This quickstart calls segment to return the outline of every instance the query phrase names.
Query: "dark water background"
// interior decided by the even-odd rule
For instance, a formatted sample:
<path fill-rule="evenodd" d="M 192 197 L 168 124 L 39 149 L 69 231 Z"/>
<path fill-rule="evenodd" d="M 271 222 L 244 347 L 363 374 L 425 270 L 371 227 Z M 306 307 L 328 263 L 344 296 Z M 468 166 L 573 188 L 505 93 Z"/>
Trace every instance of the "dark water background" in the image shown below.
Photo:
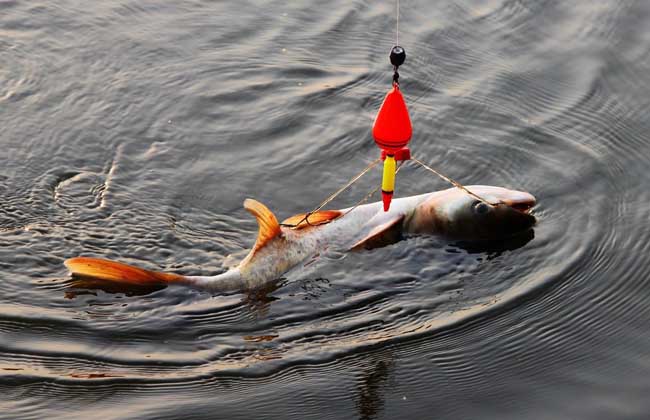
<path fill-rule="evenodd" d="M 515 0 L 401 1 L 400 42 L 409 53 L 400 78 L 414 125 L 413 154 L 461 181 L 523 189 L 537 196 L 535 239 L 499 250 L 467 250 L 440 239 L 420 236 L 380 250 L 352 255 L 324 255 L 316 264 L 289 272 L 278 288 L 255 294 L 216 295 L 182 288 L 169 288 L 142 295 L 72 287 L 61 261 L 76 255 L 98 256 L 186 274 L 217 274 L 228 254 L 239 254 L 253 243 L 257 225 L 240 205 L 245 197 L 258 198 L 283 217 L 311 208 L 377 156 L 369 128 L 392 77 L 386 54 L 395 41 L 393 1 L 226 2 L 214 1 L 0 1 L 0 409 L 2 418 L 201 419 L 205 418 L 380 419 L 646 419 L 650 412 L 648 163 L 650 158 L 650 1 L 563 1 Z M 423 171 L 408 166 L 399 176 L 397 194 L 404 196 L 448 187 Z M 347 207 L 380 180 L 377 171 L 335 204 Z"/>

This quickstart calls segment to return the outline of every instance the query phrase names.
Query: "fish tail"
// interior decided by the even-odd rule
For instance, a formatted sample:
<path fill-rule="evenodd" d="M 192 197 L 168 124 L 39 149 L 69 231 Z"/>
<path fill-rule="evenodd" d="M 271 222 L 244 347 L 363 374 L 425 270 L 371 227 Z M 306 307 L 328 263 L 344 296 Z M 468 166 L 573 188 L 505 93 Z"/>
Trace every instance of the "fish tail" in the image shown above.
<path fill-rule="evenodd" d="M 243 277 L 239 267 L 230 269 L 226 272 L 213 276 L 189 276 L 184 279 L 184 282 L 188 285 L 198 289 L 214 292 L 225 292 L 236 291 L 247 288 L 247 283 Z"/>
<path fill-rule="evenodd" d="M 71 273 L 73 277 L 83 277 L 104 280 L 124 284 L 139 286 L 145 286 L 164 285 L 172 283 L 186 283 L 186 277 L 176 274 L 151 271 L 121 263 L 104 259 L 85 257 L 76 257 L 66 260 L 64 263 Z"/>

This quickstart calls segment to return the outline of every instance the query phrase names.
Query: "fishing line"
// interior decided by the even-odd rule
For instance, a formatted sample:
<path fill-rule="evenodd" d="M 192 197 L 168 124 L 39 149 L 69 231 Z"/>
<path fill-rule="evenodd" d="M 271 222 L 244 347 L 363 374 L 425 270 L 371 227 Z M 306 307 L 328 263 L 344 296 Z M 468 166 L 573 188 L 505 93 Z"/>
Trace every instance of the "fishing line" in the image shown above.
<path fill-rule="evenodd" d="M 476 194 L 472 192 L 468 189 L 458 182 L 446 176 L 434 169 L 420 161 L 414 157 L 411 157 L 411 160 L 418 164 L 427 170 L 433 173 L 442 179 L 450 183 L 457 188 L 458 188 L 480 201 L 491 206 L 496 206 L 503 203 L 500 201 L 495 203 L 491 203 Z"/>
<path fill-rule="evenodd" d="M 359 206 L 364 203 L 371 197 L 380 190 L 381 186 L 377 186 L 368 193 L 352 207 L 343 214 L 343 216 L 347 215 L 348 214 Z M 396 169 L 395 174 L 399 172 L 403 165 L 405 161 L 400 161 L 400 162 Z"/>
<path fill-rule="evenodd" d="M 395 45 L 399 45 L 399 0 L 396 0 L 396 41 Z"/>
<path fill-rule="evenodd" d="M 332 194 L 311 211 L 305 214 L 305 216 L 298 223 L 294 224 L 279 224 L 282 226 L 293 228 L 297 227 L 304 222 L 311 226 L 311 224 L 308 219 L 313 213 L 317 212 L 333 200 L 339 195 L 346 190 L 380 162 L 381 162 L 381 158 L 377 158 L 376 160 L 370 163 L 367 167 L 354 177 L 346 184 L 334 193 Z"/>
<path fill-rule="evenodd" d="M 380 157 L 371 163 L 363 170 L 335 192 L 328 197 L 315 208 L 309 212 L 296 224 L 282 223 L 281 226 L 292 228 L 297 228 L 304 222 L 308 225 L 313 226 L 309 221 L 309 217 L 320 210 L 325 206 L 350 187 L 380 162 L 383 159 Z M 396 42 L 390 56 L 391 62 L 394 66 L 394 70 L 393 81 L 394 89 L 399 87 L 398 77 L 399 79 L 398 66 L 404 62 L 405 56 L 404 50 L 399 45 L 399 18 L 400 0 L 396 0 L 395 7 L 396 21 L 395 36 Z M 413 157 L 409 157 L 417 164 L 458 188 L 474 198 L 492 207 L 503 203 L 501 202 L 491 203 L 471 191 L 458 182 L 448 177 L 417 159 Z M 348 214 L 364 203 L 382 187 L 376 187 L 368 193 L 352 207 L 343 214 L 343 216 Z M 397 174 L 402 167 L 404 163 L 408 158 L 401 160 L 395 171 L 393 176 Z M 410 130 L 410 121 L 408 124 Z"/>
<path fill-rule="evenodd" d="M 368 166 L 355 176 L 342 187 L 332 194 L 314 209 L 306 214 L 299 222 L 294 224 L 282 223 L 279 225 L 291 228 L 295 228 L 299 226 L 304 222 L 311 226 L 314 226 L 308 220 L 311 215 L 319 211 L 325 206 L 350 187 L 380 162 L 382 158 L 379 158 L 369 164 Z M 497 206 L 505 203 L 499 201 L 494 203 L 490 202 L 474 193 L 459 182 L 450 178 L 433 168 L 427 165 L 416 158 L 411 156 L 410 160 L 424 168 L 450 184 L 466 193 L 472 197 L 490 206 Z M 357 208 L 371 198 L 374 194 L 378 192 L 381 187 L 379 186 L 373 189 L 340 217 L 345 216 Z M 403 165 L 406 161 L 401 160 L 395 172 L 396 174 L 402 169 Z"/>

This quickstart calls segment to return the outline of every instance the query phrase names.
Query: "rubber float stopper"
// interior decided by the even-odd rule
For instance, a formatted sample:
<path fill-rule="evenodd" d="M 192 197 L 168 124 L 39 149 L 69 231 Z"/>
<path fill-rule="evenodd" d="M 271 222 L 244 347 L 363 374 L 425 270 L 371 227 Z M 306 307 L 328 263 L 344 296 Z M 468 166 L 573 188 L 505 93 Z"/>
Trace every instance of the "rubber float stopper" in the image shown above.
<path fill-rule="evenodd" d="M 394 46 L 391 50 L 389 58 L 390 58 L 390 61 L 393 66 L 398 67 L 404 63 L 406 58 L 406 56 L 404 48 L 400 46 Z"/>

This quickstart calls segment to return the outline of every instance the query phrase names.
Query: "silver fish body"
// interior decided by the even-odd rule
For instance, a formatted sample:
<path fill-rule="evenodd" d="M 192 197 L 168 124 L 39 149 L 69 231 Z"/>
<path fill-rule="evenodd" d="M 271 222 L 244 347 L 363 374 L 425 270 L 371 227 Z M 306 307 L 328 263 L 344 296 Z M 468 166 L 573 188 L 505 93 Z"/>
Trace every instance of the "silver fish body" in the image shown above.
<path fill-rule="evenodd" d="M 326 224 L 297 230 L 281 226 L 274 236 L 260 246 L 256 246 L 238 266 L 220 275 L 209 277 L 186 277 L 188 284 L 212 290 L 230 290 L 259 288 L 272 280 L 279 278 L 290 269 L 312 258 L 327 249 L 346 250 L 353 248 L 373 247 L 392 242 L 402 233 L 442 235 L 447 237 L 470 240 L 495 239 L 509 236 L 528 229 L 535 223 L 535 218 L 528 212 L 535 204 L 535 198 L 529 193 L 488 186 L 470 186 L 469 189 L 489 203 L 500 203 L 496 205 L 490 205 L 476 199 L 456 188 L 394 200 L 389 211 L 384 213 L 381 202 L 359 206 L 348 213 L 348 209 L 340 210 L 343 215 Z M 261 236 L 263 222 L 259 224 Z"/>

